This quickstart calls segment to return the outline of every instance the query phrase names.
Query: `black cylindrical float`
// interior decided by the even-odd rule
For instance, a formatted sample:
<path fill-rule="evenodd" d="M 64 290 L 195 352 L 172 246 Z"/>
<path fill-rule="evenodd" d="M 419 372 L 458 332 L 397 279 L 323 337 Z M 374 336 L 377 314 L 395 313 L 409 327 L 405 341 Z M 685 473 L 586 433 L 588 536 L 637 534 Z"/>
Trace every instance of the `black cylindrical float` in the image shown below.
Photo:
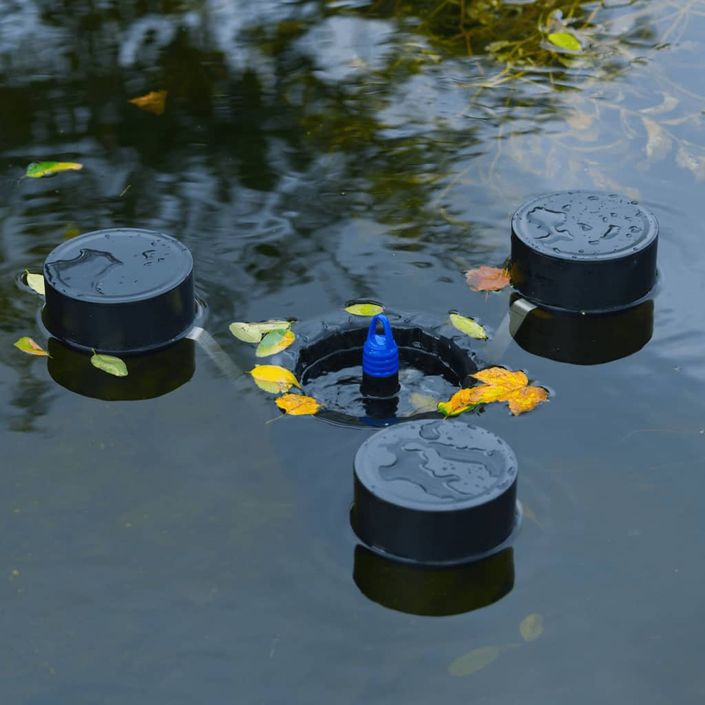
<path fill-rule="evenodd" d="M 67 344 L 78 349 L 117 354 L 135 354 L 165 347 L 184 337 L 192 327 L 196 313 L 193 278 L 193 260 L 188 248 L 170 236 L 153 231 L 129 228 L 117 228 L 88 233 L 61 244 L 50 253 L 44 264 L 46 299 L 43 320 L 50 333 Z"/>
<path fill-rule="evenodd" d="M 627 307 L 645 297 L 655 285 L 658 224 L 653 214 L 636 202 L 618 194 L 587 191 L 566 191 L 544 195 L 526 202 L 515 213 L 512 220 L 511 278 L 514 288 L 531 302 L 538 305 L 574 311 L 602 311 Z"/>
<path fill-rule="evenodd" d="M 514 585 L 514 570 L 513 549 L 509 547 L 482 559 L 450 566 L 435 566 L 391 559 L 358 544 L 355 549 L 353 579 L 360 590 L 367 598 L 388 608 L 410 614 L 429 616 L 447 616 L 465 613 L 485 607 L 498 601 L 510 592 Z"/>
<path fill-rule="evenodd" d="M 501 439 L 485 429 L 468 425 L 458 420 L 434 420 L 411 422 L 382 430 L 365 441 L 357 452 L 354 463 L 354 504 L 351 515 L 353 529 L 365 545 L 385 555 L 423 563 L 448 564 L 471 560 L 495 550 L 507 540 L 516 525 L 516 501 L 517 461 L 511 448 Z"/>

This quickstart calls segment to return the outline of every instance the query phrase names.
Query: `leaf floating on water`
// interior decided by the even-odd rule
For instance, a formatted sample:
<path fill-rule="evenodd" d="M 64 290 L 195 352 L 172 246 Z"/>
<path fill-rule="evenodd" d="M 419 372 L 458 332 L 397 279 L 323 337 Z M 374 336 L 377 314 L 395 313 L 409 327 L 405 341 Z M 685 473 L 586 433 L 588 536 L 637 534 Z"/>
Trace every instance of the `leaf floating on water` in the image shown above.
<path fill-rule="evenodd" d="M 25 280 L 27 285 L 34 291 L 41 296 L 45 296 L 45 284 L 43 275 L 39 274 L 31 273 L 27 270 L 25 270 Z"/>
<path fill-rule="evenodd" d="M 474 339 L 485 340 L 489 337 L 484 327 L 471 318 L 463 316 L 455 312 L 451 312 L 449 316 L 451 324 L 459 331 Z"/>
<path fill-rule="evenodd" d="M 412 392 L 409 396 L 409 401 L 413 409 L 414 413 L 423 413 L 435 411 L 437 410 L 438 404 L 437 400 L 428 395 L 417 392 Z"/>
<path fill-rule="evenodd" d="M 290 328 L 292 322 L 280 320 L 273 320 L 263 322 L 255 323 L 235 322 L 229 325 L 229 329 L 233 336 L 244 342 L 251 343 L 259 343 L 265 334 L 272 331 L 279 330 L 284 331 Z"/>
<path fill-rule="evenodd" d="M 525 642 L 529 642 L 538 639 L 543 633 L 543 619 L 541 615 L 537 613 L 531 613 L 522 620 L 519 626 L 520 633 Z"/>
<path fill-rule="evenodd" d="M 579 52 L 582 50 L 582 46 L 578 39 L 573 34 L 566 32 L 556 32 L 548 34 L 547 38 L 550 43 L 559 48 L 573 52 Z"/>
<path fill-rule="evenodd" d="M 657 160 L 664 158 L 671 152 L 672 146 L 672 141 L 668 133 L 663 127 L 653 120 L 646 118 L 642 118 L 643 123 L 647 134 L 647 143 L 645 149 L 648 159 Z"/>
<path fill-rule="evenodd" d="M 159 116 L 164 112 L 168 90 L 151 91 L 143 96 L 137 97 L 129 100 L 130 103 L 141 109 Z"/>
<path fill-rule="evenodd" d="M 289 415 L 311 415 L 315 414 L 319 411 L 320 407 L 319 403 L 313 398 L 308 396 L 297 394 L 286 394 L 274 400 L 277 406 Z"/>
<path fill-rule="evenodd" d="M 371 302 L 363 302 L 361 303 L 352 303 L 345 308 L 345 311 L 353 315 L 365 317 L 371 317 L 381 313 L 385 310 L 382 305 Z"/>
<path fill-rule="evenodd" d="M 441 402 L 438 406 L 438 410 L 446 416 L 455 416 L 473 408 L 479 404 L 483 404 L 495 402 L 507 402 L 513 415 L 518 415 L 532 410 L 540 403 L 548 400 L 548 391 L 540 386 L 529 386 L 526 374 L 521 371 L 511 371 L 498 366 L 477 372 L 471 376 L 484 383 L 467 389 L 462 389 L 454 394 L 448 402 Z"/>
<path fill-rule="evenodd" d="M 465 273 L 466 281 L 471 288 L 476 291 L 499 291 L 509 285 L 510 281 L 509 270 L 502 268 L 498 268 L 486 266 L 480 266 L 479 268 L 471 269 Z"/>
<path fill-rule="evenodd" d="M 262 339 L 257 348 L 255 353 L 256 357 L 265 357 L 270 356 L 282 351 L 291 345 L 295 341 L 296 337 L 292 330 L 275 330 L 266 334 Z"/>
<path fill-rule="evenodd" d="M 448 668 L 450 675 L 457 677 L 464 677 L 481 670 L 495 661 L 500 654 L 500 648 L 496 646 L 485 646 L 473 650 L 463 655 L 451 662 Z"/>
<path fill-rule="evenodd" d="M 43 162 L 34 162 L 28 165 L 26 171 L 25 176 L 31 178 L 39 178 L 47 176 L 52 176 L 60 172 L 83 169 L 83 165 L 75 162 L 66 162 L 47 161 Z"/>
<path fill-rule="evenodd" d="M 273 393 L 280 392 L 287 392 L 293 386 L 301 388 L 300 384 L 292 372 L 282 367 L 273 365 L 257 365 L 249 372 L 260 388 Z"/>
<path fill-rule="evenodd" d="M 124 377 L 128 375 L 128 370 L 124 361 L 117 357 L 109 355 L 94 353 L 90 360 L 91 364 L 98 369 L 116 377 Z"/>
<path fill-rule="evenodd" d="M 49 356 L 49 353 L 46 351 L 30 337 L 25 336 L 17 340 L 13 345 L 25 353 L 37 356 Z"/>

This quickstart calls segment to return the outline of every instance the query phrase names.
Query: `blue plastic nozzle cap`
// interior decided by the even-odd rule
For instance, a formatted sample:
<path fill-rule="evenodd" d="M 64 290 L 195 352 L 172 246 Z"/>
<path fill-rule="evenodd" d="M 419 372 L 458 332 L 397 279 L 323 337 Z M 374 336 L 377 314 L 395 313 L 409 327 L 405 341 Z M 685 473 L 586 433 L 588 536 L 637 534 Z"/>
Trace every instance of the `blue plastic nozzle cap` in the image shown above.
<path fill-rule="evenodd" d="M 399 351 L 393 336 L 389 321 L 385 315 L 379 314 L 373 317 L 370 323 L 367 339 L 363 348 L 363 361 L 362 365 L 364 374 L 372 377 L 381 378 L 391 377 L 397 374 L 399 370 Z M 378 321 L 383 327 L 383 335 L 377 334 Z"/>

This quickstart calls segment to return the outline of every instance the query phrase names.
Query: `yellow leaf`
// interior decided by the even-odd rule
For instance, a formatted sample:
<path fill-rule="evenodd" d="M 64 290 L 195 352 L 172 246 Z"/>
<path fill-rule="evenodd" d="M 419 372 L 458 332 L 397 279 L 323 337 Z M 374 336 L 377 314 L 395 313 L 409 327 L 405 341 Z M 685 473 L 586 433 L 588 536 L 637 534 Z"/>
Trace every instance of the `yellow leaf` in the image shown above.
<path fill-rule="evenodd" d="M 292 330 L 275 330 L 266 334 L 258 346 L 255 353 L 256 357 L 265 357 L 273 355 L 287 348 L 295 341 L 296 337 Z"/>
<path fill-rule="evenodd" d="M 509 285 L 510 281 L 509 271 L 505 269 L 486 266 L 482 266 L 470 270 L 465 273 L 466 281 L 471 288 L 476 291 L 497 291 L 502 289 Z"/>
<path fill-rule="evenodd" d="M 315 414 L 319 411 L 320 407 L 319 403 L 313 398 L 308 396 L 297 394 L 286 394 L 275 400 L 276 405 L 285 412 L 290 415 L 310 415 Z"/>
<path fill-rule="evenodd" d="M 113 376 L 120 377 L 128 376 L 128 370 L 124 361 L 117 357 L 109 355 L 94 353 L 90 360 L 91 364 L 95 367 Z"/>
<path fill-rule="evenodd" d="M 27 285 L 34 291 L 41 296 L 45 296 L 45 284 L 43 275 L 31 273 L 27 270 L 25 270 L 25 280 Z"/>
<path fill-rule="evenodd" d="M 83 164 L 72 162 L 66 162 L 46 161 L 44 162 L 34 162 L 28 165 L 25 176 L 32 178 L 39 178 L 56 174 L 61 172 L 73 170 L 79 170 L 83 169 Z"/>
<path fill-rule="evenodd" d="M 472 338 L 482 340 L 486 340 L 488 337 L 486 330 L 481 325 L 471 318 L 463 316 L 455 312 L 451 312 L 449 316 L 451 324 L 458 330 Z"/>
<path fill-rule="evenodd" d="M 137 97 L 129 100 L 130 103 L 148 112 L 158 115 L 160 115 L 164 112 L 167 95 L 167 90 L 151 91 L 143 96 Z"/>
<path fill-rule="evenodd" d="M 517 415 L 533 410 L 538 404 L 548 399 L 548 392 L 544 388 L 536 386 L 528 386 L 528 379 L 525 373 L 521 371 L 512 371 L 499 367 L 494 367 L 479 371 L 471 376 L 484 383 L 467 389 L 462 389 L 454 394 L 449 401 L 439 403 L 438 410 L 446 416 L 454 416 L 470 409 L 477 405 L 495 402 L 507 402 L 512 414 Z"/>
<path fill-rule="evenodd" d="M 276 386 L 277 392 L 286 392 L 293 386 L 301 388 L 299 383 L 295 376 L 288 370 L 279 366 L 271 365 L 257 365 L 249 372 L 259 387 L 261 382 L 273 386 L 266 388 L 262 387 L 265 391 L 269 391 Z"/>
<path fill-rule="evenodd" d="M 500 648 L 496 646 L 485 646 L 473 650 L 463 655 L 451 662 L 448 668 L 450 675 L 457 677 L 462 677 L 470 675 L 484 668 L 496 660 L 500 653 Z"/>
<path fill-rule="evenodd" d="M 363 302 L 359 303 L 350 303 L 345 309 L 345 311 L 353 315 L 367 317 L 371 317 L 383 312 L 384 311 L 384 307 L 378 304 L 371 302 Z"/>
<path fill-rule="evenodd" d="M 291 325 L 291 321 L 277 320 L 254 323 L 236 322 L 230 324 L 229 329 L 233 336 L 244 342 L 251 343 L 259 343 L 262 339 L 263 335 L 271 331 L 278 330 L 288 330 Z"/>
<path fill-rule="evenodd" d="M 528 642 L 538 639 L 543 634 L 543 619 L 541 615 L 537 613 L 531 613 L 522 620 L 519 626 L 520 633 L 523 639 Z"/>
<path fill-rule="evenodd" d="M 268 393 L 273 394 L 279 394 L 283 391 L 280 383 L 269 382 L 253 378 L 255 383 L 259 388 Z"/>
<path fill-rule="evenodd" d="M 47 352 L 30 337 L 25 336 L 17 340 L 14 344 L 18 349 L 28 354 L 39 356 L 49 356 L 48 352 Z"/>
<path fill-rule="evenodd" d="M 556 32 L 548 35 L 548 41 L 555 46 L 568 51 L 575 52 L 581 51 L 582 46 L 578 40 L 573 34 L 566 32 Z"/>

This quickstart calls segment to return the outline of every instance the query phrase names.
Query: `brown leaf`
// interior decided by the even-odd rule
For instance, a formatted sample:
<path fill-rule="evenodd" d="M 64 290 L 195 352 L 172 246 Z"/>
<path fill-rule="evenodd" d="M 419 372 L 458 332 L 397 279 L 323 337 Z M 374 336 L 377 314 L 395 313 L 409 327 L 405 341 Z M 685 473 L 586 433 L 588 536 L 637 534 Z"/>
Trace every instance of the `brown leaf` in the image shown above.
<path fill-rule="evenodd" d="M 167 94 L 167 90 L 151 91 L 146 95 L 130 99 L 129 102 L 143 110 L 150 112 L 156 115 L 161 115 L 165 109 Z"/>
<path fill-rule="evenodd" d="M 507 269 L 484 266 L 478 268 L 472 269 L 465 273 L 465 277 L 468 284 L 474 291 L 498 291 L 509 285 L 510 281 L 509 271 Z"/>

